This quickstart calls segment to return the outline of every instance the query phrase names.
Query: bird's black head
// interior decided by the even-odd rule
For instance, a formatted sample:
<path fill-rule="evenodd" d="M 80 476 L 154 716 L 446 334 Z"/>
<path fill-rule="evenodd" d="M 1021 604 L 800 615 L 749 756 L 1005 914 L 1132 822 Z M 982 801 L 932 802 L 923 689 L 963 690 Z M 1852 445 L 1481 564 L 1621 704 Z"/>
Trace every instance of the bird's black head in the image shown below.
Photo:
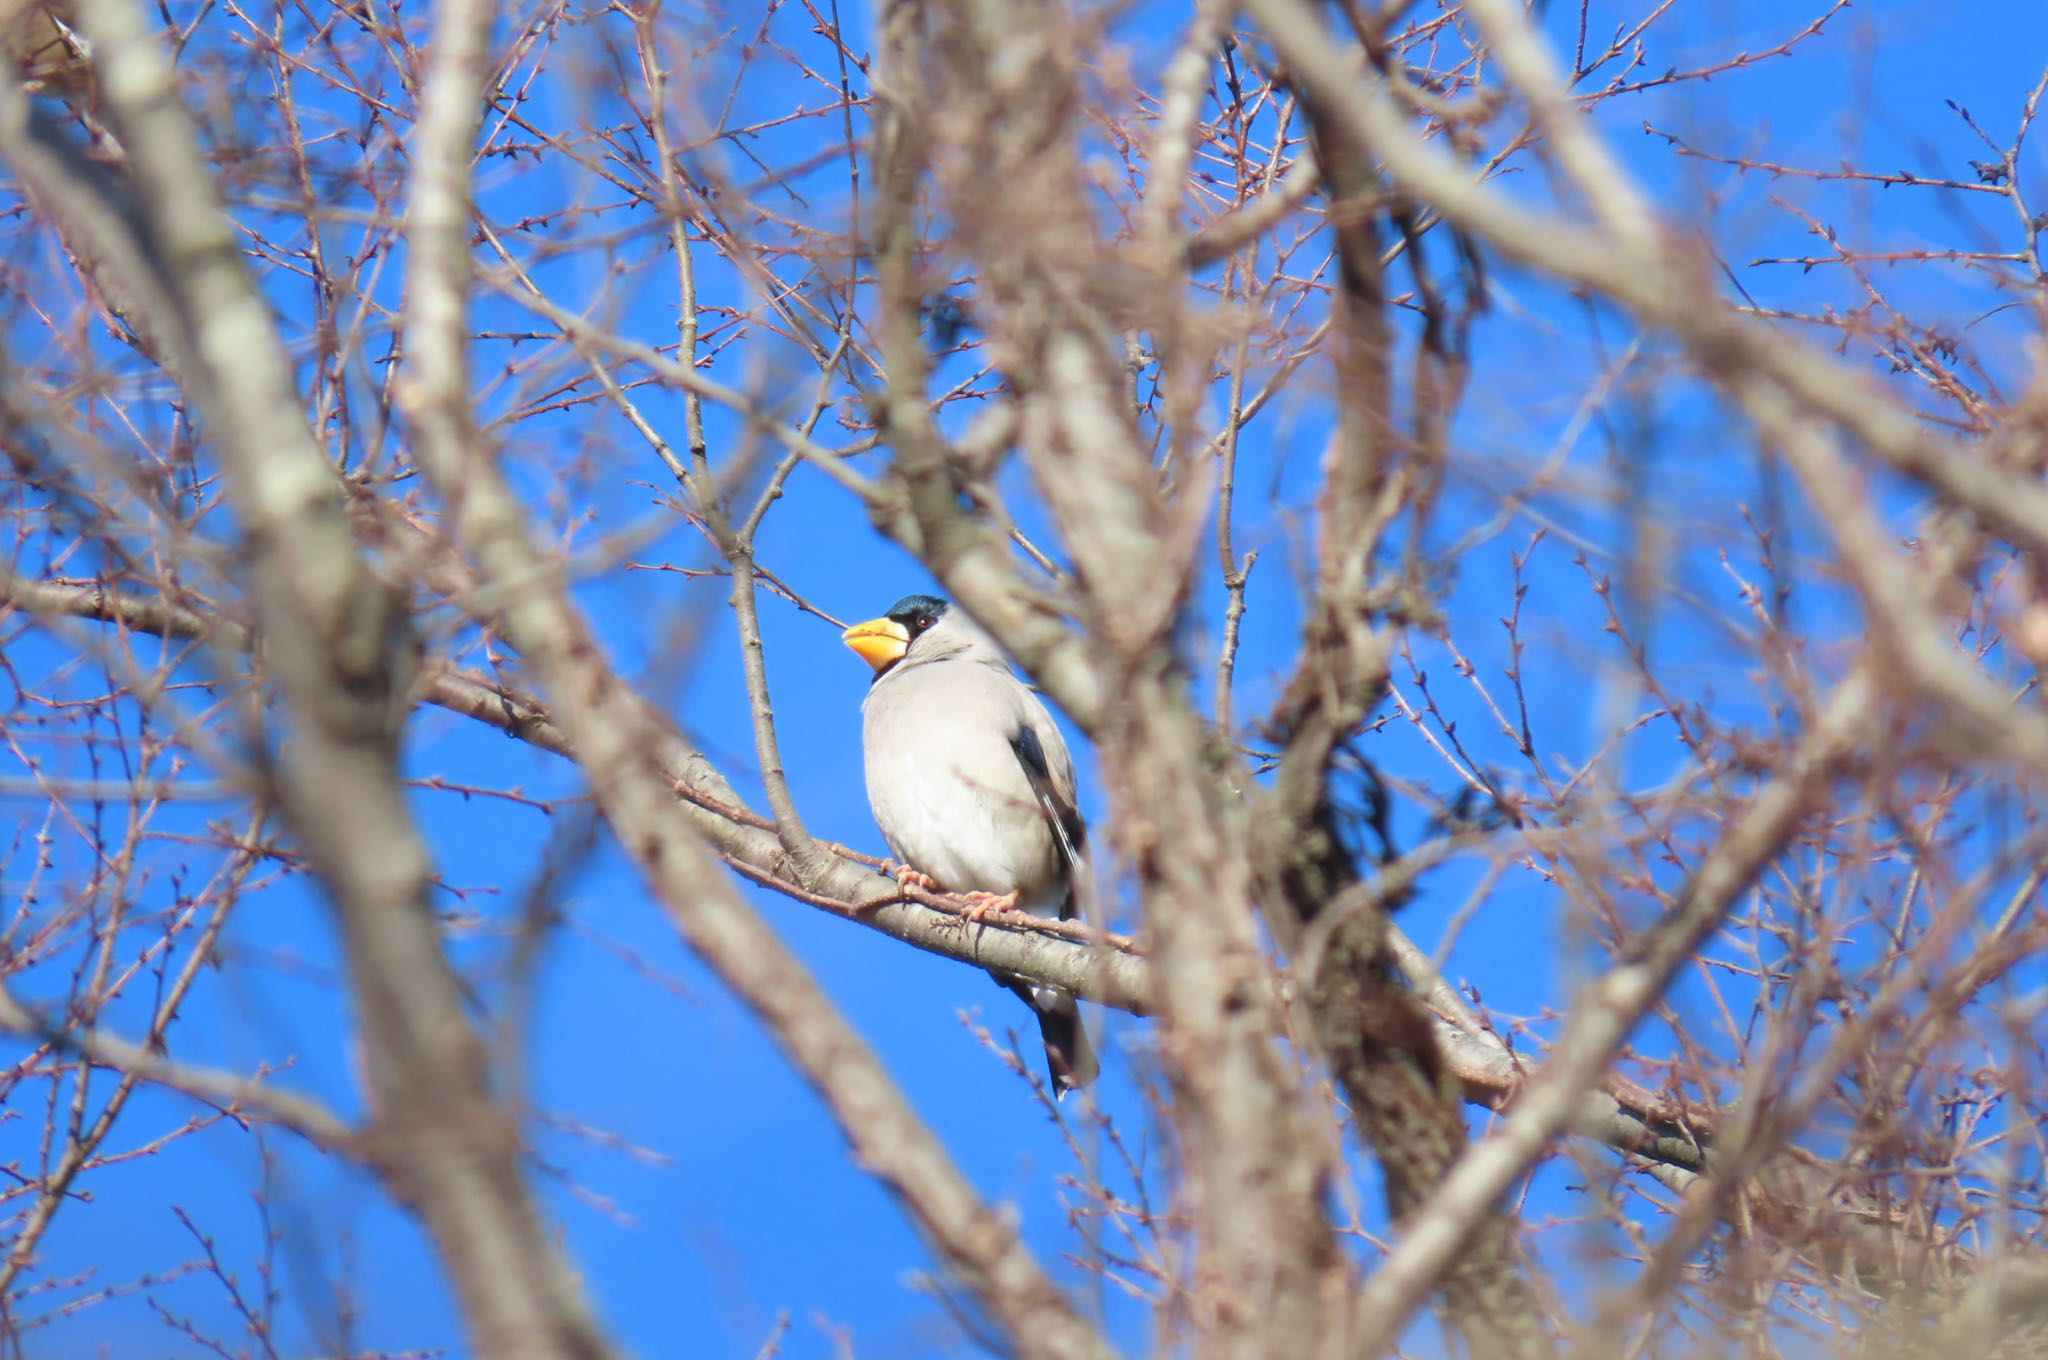
<path fill-rule="evenodd" d="M 946 614 L 950 607 L 947 601 L 930 595 L 914 594 L 901 599 L 887 611 L 885 617 L 903 626 L 912 640 L 937 624 Z"/>

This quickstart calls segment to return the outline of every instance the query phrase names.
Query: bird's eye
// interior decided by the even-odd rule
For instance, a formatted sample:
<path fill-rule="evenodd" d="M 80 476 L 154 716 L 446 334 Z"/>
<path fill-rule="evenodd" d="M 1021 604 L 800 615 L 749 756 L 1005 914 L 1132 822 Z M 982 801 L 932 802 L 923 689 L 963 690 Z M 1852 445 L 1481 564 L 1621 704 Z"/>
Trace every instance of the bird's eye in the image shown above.
<path fill-rule="evenodd" d="M 936 620 L 932 615 L 921 615 L 915 620 L 914 629 L 918 632 L 924 631 L 935 625 Z"/>

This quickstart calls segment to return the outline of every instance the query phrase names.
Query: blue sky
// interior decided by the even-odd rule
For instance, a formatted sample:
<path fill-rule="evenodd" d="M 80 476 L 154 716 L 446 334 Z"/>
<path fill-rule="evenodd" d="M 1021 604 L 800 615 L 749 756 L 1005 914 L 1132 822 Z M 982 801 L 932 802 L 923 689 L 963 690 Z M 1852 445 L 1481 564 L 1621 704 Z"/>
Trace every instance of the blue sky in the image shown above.
<path fill-rule="evenodd" d="M 862 1356 L 943 1356 L 973 1350 L 914 1280 L 931 1262 L 888 1199 L 852 1169 L 829 1119 L 746 1015 L 689 956 L 610 844 L 583 845 L 573 804 L 546 813 L 501 800 L 421 789 L 414 797 L 448 885 L 456 952 L 486 1007 L 503 1003 L 509 922 L 553 855 L 570 864 L 527 1047 L 543 1193 L 607 1328 L 639 1355 L 752 1355 L 787 1313 L 786 1357 L 835 1356 L 842 1329 Z M 1935 7 L 1871 0 L 1841 14 L 1792 56 L 1608 104 L 1599 115 L 1621 153 L 1673 221 L 1703 223 L 1746 288 L 1782 307 L 1855 303 L 1842 278 L 1747 262 L 1817 245 L 1770 194 L 1813 208 L 1853 238 L 1895 249 L 2010 241 L 2009 207 L 1998 199 L 1756 178 L 1672 155 L 1646 121 L 1704 147 L 1797 165 L 1857 164 L 1962 178 L 1983 149 L 1943 100 L 1964 104 L 1995 137 L 2006 137 L 2048 51 L 2048 10 L 2017 4 Z M 337 1288 L 358 1300 L 358 1347 L 463 1352 L 445 1285 L 417 1228 L 362 1177 L 309 1154 L 291 1135 L 218 1126 L 93 1178 L 91 1200 L 67 1207 L 45 1245 L 51 1275 L 93 1267 L 100 1283 L 127 1281 L 196 1256 L 183 1207 L 247 1285 L 256 1279 L 265 1230 L 251 1193 L 269 1177 L 281 1354 L 309 1354 L 332 1336 Z M 1030 1029 L 1022 1010 L 979 973 L 750 888 L 987 1196 L 1015 1205 L 1027 1239 L 1133 1352 L 1145 1349 L 1149 1310 L 1068 1263 L 1075 1149 L 970 1028 Z M 1725 721 L 1770 721 L 1750 665 L 1727 641 L 1734 593 L 1719 554 L 1750 570 L 1738 507 L 1760 497 L 1753 445 L 1652 340 L 1642 362 L 1648 381 L 1581 433 L 1567 466 L 1598 492 L 1632 459 L 1669 538 L 1669 580 L 1699 603 L 1654 603 L 1641 620 L 1659 664 Z M 358 1113 L 348 1019 L 322 908 L 304 885 L 284 881 L 249 896 L 229 929 L 222 971 L 198 992 L 174 1035 L 178 1056 L 235 1066 L 290 1064 L 283 1081 Z M 1501 270 L 1475 343 L 1475 385 L 1458 433 L 1462 463 L 1441 516 L 1446 539 L 1491 513 L 1503 487 L 1548 456 L 1627 324 L 1586 309 L 1542 281 Z M 1588 580 L 1625 574 L 1633 511 L 1609 497 L 1554 494 L 1536 503 L 1553 529 L 1529 561 L 1525 670 L 1540 745 L 1560 767 L 1588 759 L 1634 696 Z M 686 729 L 760 805 L 723 585 L 659 572 L 605 571 L 579 587 L 616 661 L 666 699 Z M 764 596 L 764 633 L 791 787 L 814 833 L 879 851 L 863 792 L 857 716 L 868 673 L 828 626 Z M 1293 654 L 1301 517 L 1328 422 L 1324 402 L 1306 398 L 1263 425 L 1257 470 L 1276 495 L 1244 497 L 1237 546 L 1260 549 L 1240 670 L 1240 713 L 1260 712 Z M 874 532 L 850 495 L 802 472 L 764 530 L 759 557 L 825 610 L 862 619 L 931 580 Z M 1449 967 L 1504 1015 L 1535 1016 L 1562 1004 L 1587 961 L 1540 881 L 1511 873 L 1460 933 Z M 549 449 L 596 445 L 586 472 L 553 481 L 538 457 L 524 469 L 538 505 L 592 503 L 603 527 L 655 525 L 636 561 L 702 565 L 701 542 L 658 514 L 660 466 L 616 425 L 586 412 L 560 419 Z M 560 799 L 577 788 L 565 763 L 432 709 L 412 721 L 409 771 Z M 1496 616 L 1536 522 L 1523 515 L 1457 563 L 1444 603 L 1453 638 L 1492 684 L 1510 659 Z M 1767 48 L 1796 32 L 1814 6 L 1679 4 L 1651 38 L 1650 72 Z M 1986 290 L 1927 266 L 1885 275 L 1912 310 L 1973 335 L 2001 379 L 2024 370 L 2015 315 L 1978 321 Z M 135 1294 L 48 1329 L 30 1355 L 197 1354 Z M 1107 1016 L 1109 1072 L 1095 1093 L 1159 1188 L 1165 1145 L 1139 1086 L 1147 1028 Z M 1442 647 L 1418 637 L 1417 661 L 1486 760 L 1510 760 L 1476 696 L 1456 683 Z M 148 1291 L 168 1312 L 231 1338 L 241 1329 L 218 1281 L 194 1274 Z M 1464 865 L 1436 878 L 1402 922 L 1426 947 L 1435 945 L 1479 875 Z M 1370 748 L 1391 773 L 1444 794 L 1449 771 L 1406 725 L 1395 723 Z M 1801 626 L 1845 658 L 1858 626 L 1851 600 L 1817 582 L 1796 599 Z M 1629 785 L 1654 786 L 1680 763 L 1670 737 L 1652 728 L 1633 739 L 1618 768 Z M 648 290 L 616 323 L 653 336 L 672 324 L 665 263 L 646 255 Z M 1117 34 L 1138 47 L 1170 41 L 1185 20 L 1177 6 L 1133 8 Z M 192 1112 L 182 1098 L 145 1092 L 123 1124 L 137 1143 Z M 0 1159 L 33 1163 L 39 1108 L 0 1124 Z M 1576 1296 L 1593 1284 L 1555 1233 L 1542 1249 Z M 1567 1213 L 1566 1171 L 1539 1177 L 1534 1213 Z M 9 658 L 23 673 L 53 673 L 65 655 L 31 643 Z M 1793 505 L 1793 551 L 1811 564 L 1827 549 Z M 555 271 L 559 286 L 599 288 L 604 275 L 580 258 Z M 36 828 L 42 809 L 6 803 L 3 829 Z M 1190 637 L 1214 628 L 1221 597 L 1211 582 Z M 721 380 L 775 382 L 772 366 L 716 368 Z M 1074 1147 L 1113 1166 L 1116 1154 L 1083 1125 Z M 147 892 L 168 893 L 179 851 L 166 850 Z M 224 808 L 167 811 L 162 828 L 196 825 Z M 1091 756 L 1079 741 L 1086 811 L 1098 810 Z M 570 198 L 599 192 L 566 168 L 558 190 Z M 1543 200 L 1543 177 L 1524 171 L 1509 189 Z M 767 79 L 746 94 L 770 108 L 787 91 Z M 1553 3 L 1547 22 L 1568 40 L 1575 13 Z M 1636 7 L 1595 6 L 1595 34 Z M 1413 838 L 1427 814 L 1410 805 L 1399 824 Z M 506 196 L 537 192 L 532 176 L 506 180 Z M 1903 526 L 1915 505 L 1903 488 L 1894 501 Z"/>

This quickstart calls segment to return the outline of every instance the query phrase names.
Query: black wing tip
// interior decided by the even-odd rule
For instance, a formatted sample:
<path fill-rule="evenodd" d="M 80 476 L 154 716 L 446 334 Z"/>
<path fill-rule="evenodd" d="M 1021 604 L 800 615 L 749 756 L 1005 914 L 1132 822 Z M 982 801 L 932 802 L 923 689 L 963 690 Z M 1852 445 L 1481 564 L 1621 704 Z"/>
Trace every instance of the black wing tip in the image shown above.
<path fill-rule="evenodd" d="M 1071 867 L 1077 863 L 1086 841 L 1086 828 L 1078 809 L 1054 787 L 1048 758 L 1037 730 L 1027 723 L 1022 723 L 1010 737 L 1010 744 L 1048 816 L 1053 822 L 1062 840 L 1062 850 Z"/>
<path fill-rule="evenodd" d="M 1037 732 L 1030 724 L 1020 724 L 1010 737 L 1010 746 L 1029 772 L 1039 778 L 1050 778 L 1049 762 Z"/>

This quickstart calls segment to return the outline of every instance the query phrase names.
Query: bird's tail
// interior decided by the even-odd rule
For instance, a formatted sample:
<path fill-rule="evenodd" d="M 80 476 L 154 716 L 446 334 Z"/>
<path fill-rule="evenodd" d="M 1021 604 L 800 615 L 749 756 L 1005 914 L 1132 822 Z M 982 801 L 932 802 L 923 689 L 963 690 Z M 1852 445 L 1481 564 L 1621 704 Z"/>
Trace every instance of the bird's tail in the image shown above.
<path fill-rule="evenodd" d="M 998 977 L 1003 984 L 1027 1002 L 1037 1014 L 1045 1047 L 1048 1070 L 1055 1094 L 1062 1097 L 1068 1091 L 1089 1085 L 1099 1074 L 1100 1066 L 1077 1002 L 1072 994 L 1057 988 L 1011 981 Z"/>
<path fill-rule="evenodd" d="M 1052 994 L 1045 1001 L 1034 995 L 1034 1005 L 1038 1010 L 1049 1070 L 1056 1095 L 1063 1096 L 1067 1090 L 1085 1087 L 1099 1075 L 1099 1063 L 1075 998 L 1069 993 L 1048 988 L 1035 988 L 1034 992 Z"/>

